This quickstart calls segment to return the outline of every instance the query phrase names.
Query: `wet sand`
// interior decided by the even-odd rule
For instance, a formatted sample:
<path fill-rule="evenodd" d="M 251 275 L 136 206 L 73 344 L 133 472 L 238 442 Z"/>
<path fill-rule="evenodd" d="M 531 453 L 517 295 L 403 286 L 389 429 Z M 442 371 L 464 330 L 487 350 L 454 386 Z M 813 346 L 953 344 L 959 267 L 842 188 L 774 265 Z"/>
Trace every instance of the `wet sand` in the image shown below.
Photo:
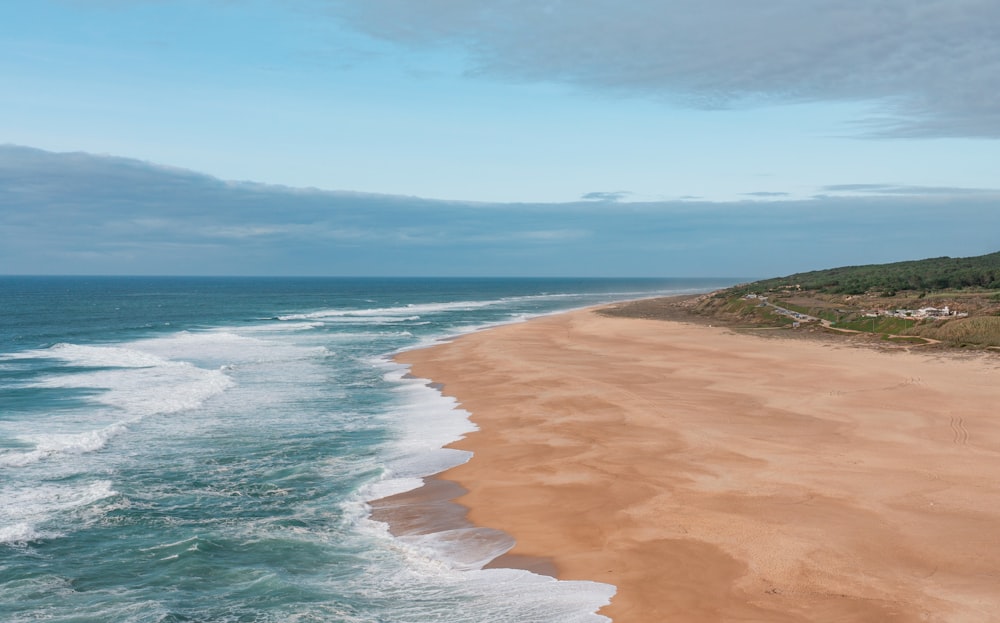
<path fill-rule="evenodd" d="M 456 397 L 481 429 L 454 445 L 475 454 L 467 464 L 448 470 L 412 496 L 424 496 L 424 508 L 396 499 L 375 509 L 397 529 L 433 529 L 431 515 L 502 530 L 517 540 L 511 555 L 497 562 L 554 572 L 560 578 L 608 582 L 619 590 L 603 613 L 618 623 L 741 621 L 945 621 L 949 623 L 1000 620 L 1000 371 L 997 358 L 879 351 L 826 341 L 766 339 L 688 323 L 609 317 L 584 310 L 492 329 L 398 357 L 415 375 L 443 384 L 443 393 Z M 461 505 L 442 515 L 432 515 L 452 498 Z"/>

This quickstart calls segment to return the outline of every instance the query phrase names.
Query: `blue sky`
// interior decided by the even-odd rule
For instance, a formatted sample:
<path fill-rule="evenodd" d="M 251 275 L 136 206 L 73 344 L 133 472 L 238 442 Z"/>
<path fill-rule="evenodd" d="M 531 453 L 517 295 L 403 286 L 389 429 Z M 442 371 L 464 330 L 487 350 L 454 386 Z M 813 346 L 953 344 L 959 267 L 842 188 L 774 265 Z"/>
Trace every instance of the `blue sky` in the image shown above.
<path fill-rule="evenodd" d="M 696 4 L 671 0 L 248 0 L 39 0 L 0 3 L 0 166 L 6 188 L 0 187 L 1 272 L 356 274 L 612 274 L 765 276 L 829 266 L 944 255 L 974 255 L 996 250 L 1000 109 L 1000 5 L 986 0 L 840 0 L 705 0 Z M 189 179 L 217 185 L 212 205 L 190 206 L 208 198 Z M 113 211 L 101 175 L 118 182 Z M 241 215 L 238 206 L 257 196 L 258 213 Z M 353 220 L 354 241 L 365 239 L 363 249 L 349 245 L 345 220 Z M 324 238 L 320 221 L 341 233 Z M 99 222 L 87 238 L 71 235 Z M 250 249 L 270 262 L 246 261 Z M 122 169 L 149 175 L 122 178 Z M 96 175 L 81 185 L 80 170 Z M 323 203 L 337 218 L 321 216 Z"/>

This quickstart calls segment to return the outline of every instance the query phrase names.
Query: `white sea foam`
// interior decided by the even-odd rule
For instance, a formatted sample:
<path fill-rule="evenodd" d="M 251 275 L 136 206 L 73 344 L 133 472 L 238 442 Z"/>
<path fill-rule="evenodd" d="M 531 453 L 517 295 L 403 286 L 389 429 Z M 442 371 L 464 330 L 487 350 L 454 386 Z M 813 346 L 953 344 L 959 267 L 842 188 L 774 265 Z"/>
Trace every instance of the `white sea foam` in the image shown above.
<path fill-rule="evenodd" d="M 412 304 L 403 306 L 348 310 L 342 309 L 321 310 L 307 313 L 279 316 L 278 319 L 283 321 L 300 320 L 346 318 L 374 318 L 380 320 L 402 316 L 410 316 L 445 312 L 477 309 L 502 304 L 506 301 L 502 299 L 480 301 L 462 301 Z"/>
<path fill-rule="evenodd" d="M 42 351 L 28 351 L 38 357 L 49 357 L 61 360 L 72 365 L 87 367 L 141 368 L 161 366 L 165 363 L 163 359 L 155 355 L 131 348 L 111 346 L 100 346 L 82 345 L 67 343 L 60 343 Z"/>
<path fill-rule="evenodd" d="M 379 339 L 388 339 L 406 337 L 412 337 L 413 334 L 409 331 L 403 330 L 383 330 L 381 331 L 340 331 L 324 334 L 323 339 L 329 342 L 350 342 L 362 340 L 368 341 Z"/>
<path fill-rule="evenodd" d="M 481 570 L 486 564 L 510 550 L 515 544 L 514 540 L 504 532 L 489 528 L 469 527 L 427 534 L 398 537 L 400 541 L 419 551 L 426 552 L 428 556 L 444 560 L 452 568 L 459 570 Z"/>
<path fill-rule="evenodd" d="M 340 325 L 364 325 L 368 326 L 387 325 L 392 325 L 404 323 L 414 323 L 422 318 L 420 315 L 411 314 L 404 316 L 378 315 L 344 315 L 338 314 L 323 317 L 323 325 L 331 324 Z"/>
<path fill-rule="evenodd" d="M 116 494 L 110 480 L 98 480 L 82 486 L 55 484 L 45 484 L 31 487 L 6 489 L 0 490 L 0 498 L 5 502 L 0 508 L 0 520 L 5 522 L 43 518 L 54 512 L 69 510 L 89 504 Z"/>
<path fill-rule="evenodd" d="M 104 428 L 77 433 L 58 434 L 52 433 L 19 435 L 18 440 L 27 443 L 33 444 L 34 448 L 27 451 L 8 451 L 0 454 L 0 466 L 7 467 L 23 467 L 51 457 L 55 455 L 82 454 L 97 451 L 104 448 L 110 439 L 126 430 L 125 423 L 118 422 Z"/>
<path fill-rule="evenodd" d="M 609 619 L 595 613 L 609 603 L 616 590 L 613 585 L 590 581 L 564 581 L 518 569 L 482 569 L 483 565 L 509 549 L 513 542 L 507 534 L 493 530 L 473 527 L 429 535 L 392 537 L 383 524 L 368 521 L 357 525 L 361 535 L 386 542 L 388 551 L 396 552 L 402 559 L 392 573 L 364 577 L 360 592 L 398 603 L 389 620 L 445 620 L 460 623 L 478 623 L 484 619 L 496 623 L 609 623 Z M 444 610 L 436 616 L 417 603 L 429 603 L 422 599 L 415 600 L 413 609 L 406 607 L 414 595 L 427 595 L 428 591 L 441 592 Z M 462 603 L 477 610 L 461 613 L 448 610 L 447 600 L 464 595 L 471 601 Z"/>
<path fill-rule="evenodd" d="M 68 344 L 58 344 L 48 349 L 23 353 L 22 356 L 57 359 L 75 367 L 96 369 L 88 371 L 49 375 L 31 383 L 29 387 L 46 388 L 70 388 L 102 390 L 88 399 L 122 410 L 126 415 L 126 421 L 154 414 L 171 413 L 199 406 L 205 401 L 232 386 L 232 379 L 221 370 L 200 368 L 187 361 L 176 361 L 163 357 L 171 354 L 170 339 L 142 341 L 128 346 L 99 346 Z M 184 342 L 184 334 L 178 334 L 177 340 Z"/>
<path fill-rule="evenodd" d="M 100 480 L 84 485 L 43 484 L 35 486 L 7 487 L 0 490 L 0 543 L 18 543 L 46 538 L 51 538 L 58 535 L 39 528 L 60 514 L 75 511 L 117 494 L 112 488 L 112 481 Z"/>
<path fill-rule="evenodd" d="M 468 412 L 460 408 L 453 398 L 442 396 L 438 390 L 428 385 L 427 380 L 407 376 L 408 367 L 391 362 L 382 361 L 378 364 L 386 369 L 386 378 L 396 384 L 392 391 L 400 398 L 398 406 L 389 410 L 386 414 L 400 434 L 392 446 L 391 459 L 388 464 L 390 472 L 394 477 L 408 478 L 430 475 L 460 464 L 468 460 L 470 453 L 443 447 L 477 429 L 470 420 Z"/>
<path fill-rule="evenodd" d="M 514 545 L 513 539 L 505 533 L 488 528 L 470 527 L 429 534 L 392 537 L 380 523 L 373 533 L 394 541 L 408 557 L 410 567 L 444 579 L 452 576 L 469 590 L 518 605 L 518 613 L 538 609 L 532 620 L 566 623 L 606 623 L 610 620 L 596 612 L 609 603 L 616 590 L 614 586 L 598 582 L 560 581 L 521 570 L 505 569 L 483 569 L 484 565 L 505 553 Z M 408 367 L 389 361 L 372 362 L 386 369 L 385 378 L 395 384 L 394 390 L 402 404 L 387 414 L 401 435 L 391 446 L 383 480 L 372 484 L 360 493 L 370 500 L 414 489 L 421 485 L 424 477 L 463 463 L 471 458 L 471 453 L 442 447 L 477 429 L 453 398 L 444 396 L 426 380 L 408 376 Z M 506 324 L 521 318 L 491 324 Z"/>
<path fill-rule="evenodd" d="M 616 591 L 614 585 L 590 581 L 564 581 L 513 569 L 489 569 L 463 573 L 466 579 L 488 591 L 497 599 L 507 603 L 525 603 L 525 610 L 534 611 L 536 621 L 550 621 L 554 623 L 610 623 L 610 619 L 596 613 L 599 609 L 609 604 Z"/>
<path fill-rule="evenodd" d="M 194 332 L 184 331 L 175 334 L 134 342 L 130 346 L 168 360 L 196 362 L 203 367 L 218 367 L 224 365 L 236 365 L 250 363 L 261 363 L 291 360 L 327 355 L 328 351 L 321 347 L 303 347 L 283 341 L 266 339 L 241 335 L 225 329 Z M 256 332 L 261 333 L 260 327 Z"/>
<path fill-rule="evenodd" d="M 197 407 L 211 397 L 221 393 L 232 385 L 232 381 L 222 370 L 207 370 L 196 367 L 186 362 L 170 362 L 160 359 L 158 365 L 132 368 L 123 368 L 71 374 L 56 375 L 37 381 L 33 386 L 43 388 L 73 388 L 90 389 L 99 388 L 105 390 L 91 397 L 90 400 L 120 409 L 131 419 L 157 414 L 167 414 Z"/>
<path fill-rule="evenodd" d="M 10 525 L 0 525 L 0 544 L 11 544 L 26 543 L 43 539 L 46 535 L 37 531 L 34 526 L 23 522 Z"/>
<path fill-rule="evenodd" d="M 481 569 L 482 565 L 508 549 L 512 543 L 509 536 L 487 529 L 471 528 L 432 535 L 405 537 L 391 537 L 383 530 L 373 536 L 392 542 L 405 563 L 393 574 L 365 580 L 375 580 L 368 590 L 382 599 L 397 597 L 400 611 L 393 612 L 397 620 L 422 620 L 434 617 L 421 608 L 411 611 L 405 606 L 414 590 L 421 596 L 428 590 L 441 591 L 445 599 L 466 594 L 471 600 L 469 606 L 483 609 L 463 614 L 449 611 L 434 619 L 470 623 L 486 620 L 497 623 L 609 623 L 609 619 L 596 612 L 608 604 L 617 590 L 613 585 L 591 581 L 564 581 L 518 569 Z"/>
<path fill-rule="evenodd" d="M 425 380 L 408 376 L 408 367 L 382 358 L 368 360 L 368 364 L 384 370 L 384 377 L 394 384 L 393 391 L 398 397 L 397 405 L 383 413 L 388 425 L 398 433 L 395 439 L 384 447 L 380 455 L 383 462 L 383 473 L 381 479 L 369 483 L 358 492 L 358 497 L 345 505 L 348 514 L 360 519 L 366 517 L 365 502 L 416 489 L 423 484 L 423 478 L 446 470 L 468 461 L 471 456 L 469 452 L 444 447 L 476 429 L 467 412 L 459 408 L 455 400 L 443 396 Z"/>
<path fill-rule="evenodd" d="M 40 462 L 96 452 L 105 448 L 111 439 L 127 431 L 131 425 L 149 416 L 175 413 L 196 408 L 233 386 L 232 377 L 224 369 L 205 369 L 188 362 L 169 358 L 180 353 L 207 352 L 212 350 L 235 351 L 239 344 L 246 345 L 238 336 L 206 333 L 207 339 L 181 333 L 168 337 L 119 345 L 85 345 L 62 343 L 49 348 L 19 353 L 18 359 L 58 360 L 71 368 L 65 372 L 46 373 L 23 387 L 45 389 L 79 389 L 87 391 L 79 400 L 106 408 L 66 410 L 47 416 L 43 425 L 39 420 L 6 423 L 4 433 L 26 446 L 0 452 L 0 467 L 23 468 Z M 251 339 L 248 344 L 257 345 L 260 341 Z"/>
<path fill-rule="evenodd" d="M 317 322 L 270 322 L 266 324 L 240 326 L 239 333 L 266 333 L 289 332 L 306 331 L 323 327 L 325 323 L 316 321 Z M 266 319 L 269 320 L 277 320 L 275 319 Z"/>

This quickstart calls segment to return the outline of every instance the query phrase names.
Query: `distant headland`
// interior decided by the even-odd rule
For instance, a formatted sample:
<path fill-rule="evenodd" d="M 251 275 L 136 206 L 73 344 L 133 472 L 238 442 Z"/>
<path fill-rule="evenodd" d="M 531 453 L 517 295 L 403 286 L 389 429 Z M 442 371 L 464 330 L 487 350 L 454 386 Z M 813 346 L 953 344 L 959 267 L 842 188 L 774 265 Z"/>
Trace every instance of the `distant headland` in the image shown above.
<path fill-rule="evenodd" d="M 842 267 L 801 273 L 742 284 L 701 296 L 628 302 L 606 309 L 604 313 L 621 316 L 696 321 L 769 334 L 806 336 L 849 335 L 855 340 L 887 346 L 921 346 L 976 349 L 1000 349 L 1000 252 L 980 256 L 961 258 L 944 257 L 884 264 Z M 790 329 L 786 332 L 765 331 L 771 329 Z"/>

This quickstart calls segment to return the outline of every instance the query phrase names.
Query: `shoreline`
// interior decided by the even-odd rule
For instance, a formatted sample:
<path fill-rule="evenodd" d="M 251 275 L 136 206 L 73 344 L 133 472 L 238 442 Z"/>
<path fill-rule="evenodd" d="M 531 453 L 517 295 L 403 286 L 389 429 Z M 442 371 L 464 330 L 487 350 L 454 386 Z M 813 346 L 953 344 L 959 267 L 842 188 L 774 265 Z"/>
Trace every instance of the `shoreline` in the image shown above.
<path fill-rule="evenodd" d="M 394 495 L 370 501 L 371 519 L 387 524 L 390 532 L 394 537 L 416 536 L 456 530 L 482 527 L 469 520 L 467 516 L 469 509 L 455 500 L 467 494 L 468 490 L 456 481 L 448 479 L 446 475 L 449 470 L 425 477 L 420 487 Z M 550 557 L 525 556 L 507 552 L 498 556 L 485 565 L 484 569 L 503 568 L 523 570 L 558 579 L 558 570 Z"/>
<path fill-rule="evenodd" d="M 1000 567 L 981 558 L 1000 559 L 1000 544 L 954 545 L 946 556 L 940 533 L 983 529 L 1000 519 L 999 469 L 989 459 L 1000 446 L 1000 427 L 985 419 L 996 395 L 990 388 L 996 364 L 905 353 L 888 353 L 820 340 L 768 340 L 694 323 L 600 316 L 591 308 L 501 326 L 395 356 L 415 376 L 431 380 L 468 410 L 480 430 L 449 446 L 473 452 L 471 461 L 425 480 L 428 486 L 373 505 L 373 517 L 397 530 L 431 529 L 453 520 L 504 531 L 517 541 L 513 549 L 490 565 L 521 568 L 562 578 L 615 584 L 619 593 L 601 613 L 620 623 L 672 620 L 708 621 L 744 617 L 778 621 L 833 620 L 926 620 L 925 614 L 972 621 L 981 606 L 1000 607 Z M 947 579 L 943 588 L 921 577 Z M 962 415 L 956 415 L 954 400 L 962 401 Z"/>

